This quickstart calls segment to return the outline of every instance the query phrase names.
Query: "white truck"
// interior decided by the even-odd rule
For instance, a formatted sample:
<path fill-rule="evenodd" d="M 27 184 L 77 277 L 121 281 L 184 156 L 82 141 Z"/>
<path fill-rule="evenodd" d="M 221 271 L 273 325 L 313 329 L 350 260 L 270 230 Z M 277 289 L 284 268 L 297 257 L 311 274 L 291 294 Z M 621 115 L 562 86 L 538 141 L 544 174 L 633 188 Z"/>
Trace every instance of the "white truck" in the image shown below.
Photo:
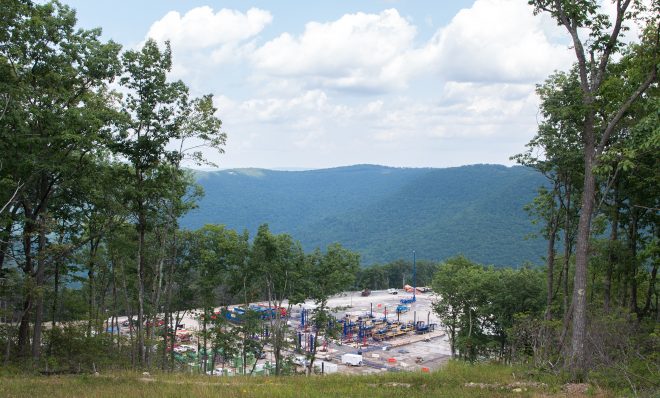
<path fill-rule="evenodd" d="M 348 353 L 342 355 L 341 360 L 342 364 L 345 364 L 351 366 L 362 366 L 362 355 L 356 354 L 352 354 Z"/>

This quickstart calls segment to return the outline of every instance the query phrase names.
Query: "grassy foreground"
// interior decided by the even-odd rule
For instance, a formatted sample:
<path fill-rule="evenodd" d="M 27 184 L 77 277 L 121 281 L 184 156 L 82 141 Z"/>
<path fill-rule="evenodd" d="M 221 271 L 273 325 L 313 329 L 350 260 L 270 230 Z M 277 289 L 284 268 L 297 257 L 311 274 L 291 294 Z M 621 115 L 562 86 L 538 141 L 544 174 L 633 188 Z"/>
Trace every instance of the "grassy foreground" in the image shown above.
<path fill-rule="evenodd" d="M 594 386 L 564 386 L 558 379 L 547 376 L 531 375 L 513 367 L 497 365 L 472 365 L 456 362 L 451 362 L 441 370 L 430 374 L 416 373 L 390 373 L 371 376 L 335 375 L 307 377 L 303 376 L 275 377 L 214 377 L 198 375 L 170 374 L 153 374 L 145 377 L 142 373 L 117 372 L 97 375 L 44 376 L 0 375 L 0 397 L 123 397 L 353 397 L 543 397 L 562 397 L 571 396 L 609 397 L 613 395 Z"/>

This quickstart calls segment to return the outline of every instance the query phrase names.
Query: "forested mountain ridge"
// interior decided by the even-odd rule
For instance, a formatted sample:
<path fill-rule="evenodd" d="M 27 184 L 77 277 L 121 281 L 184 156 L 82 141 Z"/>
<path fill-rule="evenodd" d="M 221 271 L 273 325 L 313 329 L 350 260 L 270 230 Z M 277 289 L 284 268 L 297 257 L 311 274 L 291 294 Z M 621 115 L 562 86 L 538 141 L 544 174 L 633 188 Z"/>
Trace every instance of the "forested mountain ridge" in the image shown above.
<path fill-rule="evenodd" d="M 524 239 L 536 231 L 523 207 L 535 197 L 537 188 L 546 181 L 542 175 L 528 168 L 496 165 L 475 165 L 441 169 L 427 168 L 397 168 L 369 165 L 356 165 L 336 168 L 304 171 L 279 171 L 260 169 L 236 169 L 208 172 L 196 172 L 197 182 L 205 189 L 205 197 L 199 201 L 199 207 L 186 215 L 182 222 L 184 227 L 197 228 L 207 223 L 219 223 L 238 230 L 248 229 L 252 236 L 260 223 L 268 223 L 274 232 L 290 234 L 300 240 L 307 251 L 336 241 L 360 254 L 365 265 L 409 257 L 414 248 L 420 258 L 439 260 L 461 253 L 476 261 L 501 266 L 518 266 L 527 261 L 538 263 L 545 252 L 542 239 Z"/>

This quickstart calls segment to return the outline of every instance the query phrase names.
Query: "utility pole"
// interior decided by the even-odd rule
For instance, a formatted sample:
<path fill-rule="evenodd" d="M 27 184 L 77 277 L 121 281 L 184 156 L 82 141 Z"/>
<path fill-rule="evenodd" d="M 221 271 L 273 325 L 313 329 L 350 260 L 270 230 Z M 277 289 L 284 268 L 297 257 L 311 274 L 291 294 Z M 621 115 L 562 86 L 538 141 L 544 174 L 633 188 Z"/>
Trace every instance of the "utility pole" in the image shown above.
<path fill-rule="evenodd" d="M 413 251 L 413 301 L 415 301 L 416 295 L 416 254 L 414 249 Z"/>

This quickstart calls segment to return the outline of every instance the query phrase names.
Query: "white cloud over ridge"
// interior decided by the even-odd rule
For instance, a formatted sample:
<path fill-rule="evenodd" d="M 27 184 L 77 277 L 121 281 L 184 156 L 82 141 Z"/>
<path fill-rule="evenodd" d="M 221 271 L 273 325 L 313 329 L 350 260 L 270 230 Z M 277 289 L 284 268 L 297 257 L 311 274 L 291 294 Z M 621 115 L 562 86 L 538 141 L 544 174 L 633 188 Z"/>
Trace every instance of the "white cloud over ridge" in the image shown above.
<path fill-rule="evenodd" d="M 224 9 L 216 12 L 211 7 L 199 7 L 182 14 L 170 12 L 151 26 L 148 36 L 172 42 L 176 77 L 201 81 L 213 78 L 223 79 L 223 70 L 230 60 L 241 70 L 240 95 L 216 93 L 216 102 L 230 139 L 227 150 L 220 163 L 233 166 L 282 167 L 288 166 L 315 167 L 368 162 L 402 166 L 445 166 L 479 162 L 509 163 L 508 156 L 520 151 L 536 130 L 538 101 L 533 86 L 555 70 L 568 68 L 574 58 L 562 32 L 555 23 L 533 13 L 525 0 L 476 0 L 472 6 L 457 13 L 447 25 L 440 27 L 426 39 L 418 37 L 422 27 L 392 8 L 376 13 L 352 13 L 328 22 L 308 22 L 300 33 L 281 32 L 269 38 L 259 36 L 274 19 L 269 11 L 254 8 L 245 12 Z"/>

